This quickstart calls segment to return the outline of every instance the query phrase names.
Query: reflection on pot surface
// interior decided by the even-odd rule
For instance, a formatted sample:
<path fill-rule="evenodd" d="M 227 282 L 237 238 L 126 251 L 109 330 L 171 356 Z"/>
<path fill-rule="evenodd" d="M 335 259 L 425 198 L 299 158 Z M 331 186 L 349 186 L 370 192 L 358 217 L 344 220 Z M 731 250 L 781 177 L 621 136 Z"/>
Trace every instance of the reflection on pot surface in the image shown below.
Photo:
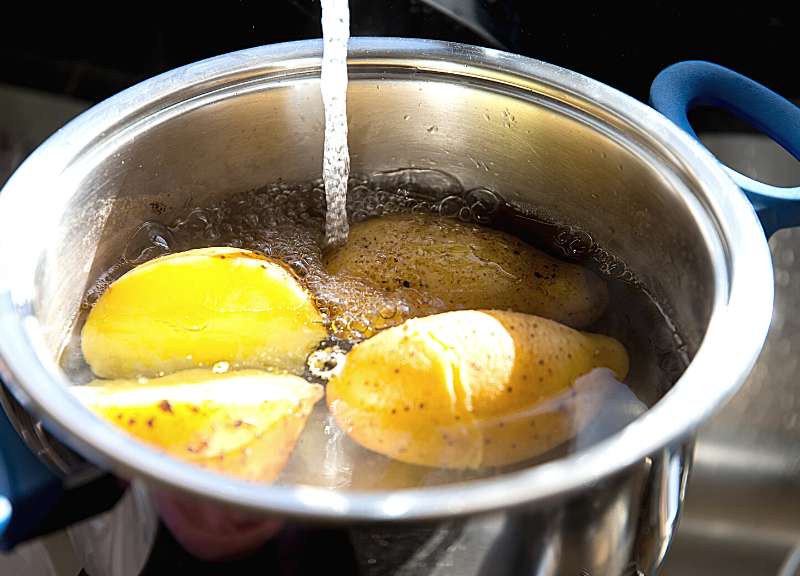
<path fill-rule="evenodd" d="M 191 206 L 170 222 L 152 218 L 140 224 L 113 263 L 90 287 L 61 362 L 76 384 L 90 383 L 74 390 L 87 406 L 138 438 L 191 462 L 249 479 L 374 490 L 405 488 L 476 478 L 540 462 L 599 441 L 625 426 L 673 385 L 689 361 L 674 326 L 624 263 L 593 243 L 591 236 L 574 227 L 545 221 L 508 203 L 487 188 L 465 190 L 456 177 L 436 170 L 406 169 L 351 179 L 347 207 L 352 229 L 346 245 L 325 251 L 325 202 L 321 184 L 267 186 L 206 206 Z M 305 419 L 321 393 L 303 405 L 302 385 L 289 395 L 284 381 L 292 374 L 327 385 L 327 408 L 320 405 L 307 425 Z M 284 441 L 269 431 L 276 425 L 285 430 L 289 421 L 298 422 Z"/>

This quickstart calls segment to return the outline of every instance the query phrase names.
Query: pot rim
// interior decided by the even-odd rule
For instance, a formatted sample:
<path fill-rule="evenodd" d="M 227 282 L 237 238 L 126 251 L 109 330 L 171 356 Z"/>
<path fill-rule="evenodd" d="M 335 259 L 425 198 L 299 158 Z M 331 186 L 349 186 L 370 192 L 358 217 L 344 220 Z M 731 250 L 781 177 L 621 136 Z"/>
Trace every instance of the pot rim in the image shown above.
<path fill-rule="evenodd" d="M 688 205 L 705 239 L 713 267 L 715 287 L 713 307 L 706 333 L 693 361 L 672 389 L 643 415 L 616 434 L 580 452 L 529 468 L 485 479 L 433 487 L 388 491 L 335 491 L 318 487 L 249 483 L 196 467 L 158 452 L 90 414 L 67 389 L 68 382 L 43 344 L 31 306 L 38 252 L 19 241 L 26 215 L 43 209 L 32 190 L 60 189 L 53 184 L 79 155 L 119 129 L 185 100 L 191 93 L 200 94 L 275 71 L 290 74 L 320 69 L 322 42 L 317 40 L 270 45 L 226 54 L 166 72 L 122 92 L 88 110 L 42 144 L 11 177 L 0 198 L 0 374 L 24 408 L 39 417 L 57 437 L 93 461 L 127 477 L 142 477 L 161 486 L 256 511 L 321 520 L 420 520 L 479 513 L 556 499 L 592 485 L 637 463 L 670 444 L 682 441 L 743 384 L 765 340 L 771 317 L 773 297 L 772 263 L 764 234 L 751 205 L 710 153 L 659 113 L 631 97 L 577 73 L 525 57 L 495 50 L 439 41 L 390 38 L 352 38 L 348 57 L 351 72 L 360 66 L 404 62 L 439 74 L 469 76 L 512 85 L 532 80 L 562 97 L 588 101 L 657 144 L 691 179 L 697 196 L 684 191 L 682 201 Z M 46 209 L 56 216 L 70 194 L 63 194 Z"/>

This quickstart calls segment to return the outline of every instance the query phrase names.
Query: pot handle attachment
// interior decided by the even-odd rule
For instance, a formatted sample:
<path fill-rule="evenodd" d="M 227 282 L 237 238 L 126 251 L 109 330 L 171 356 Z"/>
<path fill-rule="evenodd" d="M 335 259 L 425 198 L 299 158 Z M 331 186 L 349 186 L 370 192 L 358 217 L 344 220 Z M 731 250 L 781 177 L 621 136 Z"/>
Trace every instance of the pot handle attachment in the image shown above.
<path fill-rule="evenodd" d="M 0 550 L 8 550 L 21 541 L 40 523 L 57 502 L 63 491 L 61 482 L 57 475 L 44 464 L 27 446 L 12 425 L 2 407 L 0 407 Z"/>
<path fill-rule="evenodd" d="M 800 161 L 800 107 L 760 84 L 736 72 L 718 65 L 703 61 L 685 61 L 667 67 L 653 81 L 650 91 L 650 101 L 652 106 L 693 137 L 699 140 L 688 120 L 687 112 L 698 105 L 709 105 L 722 108 L 748 122 L 776 141 Z M 750 178 L 724 165 L 731 178 L 745 193 L 757 212 L 767 237 L 782 228 L 800 225 L 800 187 L 780 187 L 766 184 Z"/>
<path fill-rule="evenodd" d="M 63 528 L 103 512 L 115 504 L 123 494 L 125 487 L 113 476 L 100 470 L 88 467 L 71 473 L 62 473 L 45 463 L 28 445 L 14 427 L 6 411 L 8 406 L 2 397 L 4 391 L 0 390 L 0 552 L 10 550 L 18 544 Z"/>

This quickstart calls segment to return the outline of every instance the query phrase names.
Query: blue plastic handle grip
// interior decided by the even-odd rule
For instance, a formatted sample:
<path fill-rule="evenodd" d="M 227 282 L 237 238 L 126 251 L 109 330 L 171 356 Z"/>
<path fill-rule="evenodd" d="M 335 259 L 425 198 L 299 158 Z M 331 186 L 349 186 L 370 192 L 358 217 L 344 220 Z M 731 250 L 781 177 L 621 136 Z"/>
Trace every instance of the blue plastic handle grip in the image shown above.
<path fill-rule="evenodd" d="M 0 407 L 0 550 L 6 550 L 29 538 L 52 509 L 63 493 L 63 484 L 61 478 L 47 467 L 27 446 L 11 424 L 4 410 Z"/>
<path fill-rule="evenodd" d="M 702 61 L 687 61 L 675 64 L 665 69 L 655 78 L 650 91 L 651 105 L 681 128 L 697 139 L 687 115 L 690 109 L 699 105 L 709 105 L 722 108 L 748 122 L 772 138 L 800 161 L 800 107 L 747 77 L 721 66 Z M 767 237 L 779 229 L 800 225 L 800 187 L 777 187 L 754 180 L 726 166 L 726 170 L 737 185 L 744 191 L 759 215 Z"/>

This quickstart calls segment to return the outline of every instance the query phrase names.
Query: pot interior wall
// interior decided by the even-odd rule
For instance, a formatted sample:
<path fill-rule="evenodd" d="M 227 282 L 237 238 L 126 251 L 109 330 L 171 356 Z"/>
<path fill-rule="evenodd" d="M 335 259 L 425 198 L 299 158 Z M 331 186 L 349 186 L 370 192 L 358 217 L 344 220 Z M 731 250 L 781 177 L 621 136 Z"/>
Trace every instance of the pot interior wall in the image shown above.
<path fill-rule="evenodd" d="M 623 260 L 670 312 L 692 354 L 698 346 L 709 318 L 713 296 L 712 272 L 706 244 L 678 189 L 692 184 L 679 178 L 679 170 L 643 135 L 630 130 L 621 119 L 600 112 L 592 103 L 559 94 L 551 87 L 518 89 L 503 85 L 480 85 L 460 78 L 401 70 L 389 75 L 353 72 L 348 94 L 350 142 L 353 172 L 363 174 L 406 167 L 440 169 L 458 178 L 465 187 L 484 186 L 544 218 L 585 230 L 598 245 Z M 48 345 L 57 353 L 88 285 L 119 256 L 126 242 L 145 219 L 168 223 L 190 206 L 203 206 L 224 195 L 256 188 L 277 181 L 304 181 L 320 177 L 324 122 L 318 83 L 312 76 L 285 81 L 254 81 L 202 94 L 178 104 L 155 106 L 84 151 L 65 173 L 63 194 L 72 194 L 57 232 L 52 235 L 40 265 L 36 310 L 44 328 Z"/>

